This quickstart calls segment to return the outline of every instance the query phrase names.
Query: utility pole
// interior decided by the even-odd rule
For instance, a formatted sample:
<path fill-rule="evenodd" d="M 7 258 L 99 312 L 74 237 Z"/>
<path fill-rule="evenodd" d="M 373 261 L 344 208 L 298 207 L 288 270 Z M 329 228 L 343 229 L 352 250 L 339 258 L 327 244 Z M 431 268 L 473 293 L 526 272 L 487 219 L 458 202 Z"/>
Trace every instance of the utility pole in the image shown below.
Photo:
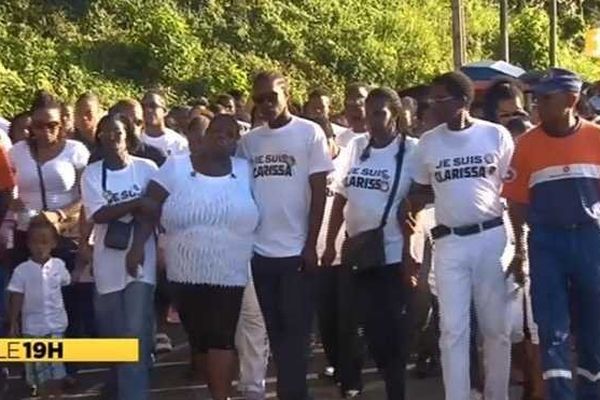
<path fill-rule="evenodd" d="M 508 28 L 508 0 L 500 0 L 500 20 L 501 42 L 501 59 L 507 62 L 510 62 L 509 35 Z"/>
<path fill-rule="evenodd" d="M 557 18 L 557 0 L 550 0 L 550 46 L 549 53 L 550 63 L 550 67 L 555 67 L 557 64 Z"/>
<path fill-rule="evenodd" d="M 457 70 L 464 65 L 466 56 L 465 34 L 464 17 L 464 13 L 462 4 L 462 0 L 452 0 L 452 29 L 453 51 L 454 68 Z"/>

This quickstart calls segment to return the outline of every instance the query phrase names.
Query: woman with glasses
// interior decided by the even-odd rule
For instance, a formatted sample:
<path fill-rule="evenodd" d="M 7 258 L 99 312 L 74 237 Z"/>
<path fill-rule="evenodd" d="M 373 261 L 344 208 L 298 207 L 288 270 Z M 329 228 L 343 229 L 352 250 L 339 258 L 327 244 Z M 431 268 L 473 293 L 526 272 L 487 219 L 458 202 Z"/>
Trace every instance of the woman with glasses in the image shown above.
<path fill-rule="evenodd" d="M 119 115 L 107 115 L 100 120 L 96 133 L 102 153 L 102 158 L 88 166 L 83 173 L 81 188 L 86 217 L 94 224 L 93 270 L 96 288 L 95 310 L 99 334 L 103 337 L 132 337 L 140 339 L 140 362 L 121 364 L 112 370 L 113 381 L 108 385 L 111 398 L 123 400 L 146 399 L 149 386 L 149 372 L 151 365 L 153 322 L 153 297 L 156 280 L 156 245 L 154 236 L 147 237 L 142 244 L 144 259 L 134 264 L 126 263 L 127 251 L 145 224 L 152 226 L 149 217 L 156 208 L 143 196 L 149 181 L 158 168 L 152 161 L 130 155 L 127 145 L 126 119 Z"/>
<path fill-rule="evenodd" d="M 40 213 L 56 226 L 61 236 L 57 247 L 53 252 L 53 256 L 62 259 L 69 271 L 74 271 L 77 248 L 80 205 L 79 180 L 82 170 L 88 163 L 89 152 L 83 144 L 77 141 L 66 139 L 63 133 L 61 104 L 48 93 L 40 93 L 34 102 L 30 114 L 29 137 L 15 144 L 9 152 L 11 163 L 15 171 L 18 193 L 11 206 L 17 216 L 14 246 L 12 253 L 12 264 L 16 265 L 28 259 L 29 253 L 26 243 L 28 225 L 31 218 Z M 80 322 L 78 309 L 79 305 L 77 294 L 71 286 L 64 289 L 65 306 L 70 322 L 66 335 L 70 337 L 76 336 Z M 68 364 L 67 369 L 70 374 L 68 382 L 73 384 L 74 369 Z"/>

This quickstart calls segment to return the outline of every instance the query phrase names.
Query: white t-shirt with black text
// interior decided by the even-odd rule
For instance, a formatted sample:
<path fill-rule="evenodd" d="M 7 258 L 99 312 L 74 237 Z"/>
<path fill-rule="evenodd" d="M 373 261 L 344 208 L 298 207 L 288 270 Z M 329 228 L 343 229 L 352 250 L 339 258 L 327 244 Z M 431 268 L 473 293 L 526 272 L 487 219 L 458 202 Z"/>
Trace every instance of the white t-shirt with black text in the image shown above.
<path fill-rule="evenodd" d="M 305 119 L 293 116 L 290 122 L 281 128 L 273 129 L 266 125 L 252 130 L 243 136 L 238 147 L 240 154 L 250 161 L 253 173 L 253 192 L 259 211 L 260 218 L 255 246 L 255 250 L 258 254 L 268 257 L 288 257 L 300 255 L 307 240 L 311 193 L 309 178 L 313 174 L 332 171 L 333 167 L 324 132 L 318 125 Z"/>
<path fill-rule="evenodd" d="M 335 187 L 335 191 L 348 199 L 344 212 L 347 233 L 351 237 L 365 231 L 377 228 L 380 224 L 393 182 L 396 168 L 396 156 L 400 148 L 399 144 L 401 139 L 397 138 L 384 148 L 370 148 L 369 157 L 363 160 L 360 159 L 369 142 L 369 136 L 361 135 L 352 140 L 347 148 L 346 165 L 341 167 Z M 401 172 L 397 191 L 384 228 L 384 235 L 386 263 L 389 264 L 401 262 L 404 242 L 401 228 L 397 219 L 398 209 L 402 201 L 408 193 L 413 177 L 415 165 L 415 152 L 418 140 L 407 136 L 406 140 Z"/>
<path fill-rule="evenodd" d="M 143 132 L 140 137 L 141 141 L 146 144 L 150 145 L 162 151 L 167 157 L 171 155 L 181 155 L 190 153 L 187 139 L 172 129 L 165 128 L 163 134 L 157 137 L 151 136 Z"/>
<path fill-rule="evenodd" d="M 420 139 L 417 151 L 419 161 L 414 180 L 419 184 L 432 186 L 435 194 L 434 208 L 437 223 L 452 227 L 481 223 L 487 220 L 502 216 L 503 208 L 500 196 L 503 181 L 508 170 L 514 147 L 514 142 L 509 132 L 502 126 L 476 118 L 469 128 L 459 131 L 450 131 L 445 123 L 424 134 Z"/>
<path fill-rule="evenodd" d="M 83 171 L 81 186 L 83 204 L 88 219 L 93 222 L 93 215 L 104 206 L 110 206 L 136 199 L 143 195 L 149 182 L 155 174 L 158 168 L 151 160 L 131 156 L 131 161 L 125 168 L 118 170 L 106 169 L 106 192 L 102 187 L 102 167 L 103 161 L 98 161 L 91 164 Z M 104 247 L 104 239 L 109 224 L 102 224 L 94 223 L 93 234 L 94 239 L 93 260 L 93 271 L 97 289 L 100 294 L 104 294 L 123 290 L 129 282 L 138 280 L 150 284 L 156 284 L 156 248 L 155 238 L 152 234 L 145 245 L 144 261 L 136 280 L 126 272 L 125 259 L 128 250 L 118 250 Z M 129 222 L 133 221 L 133 216 L 128 214 L 119 219 L 123 222 Z M 129 245 L 130 249 L 133 234 L 133 228 Z"/>

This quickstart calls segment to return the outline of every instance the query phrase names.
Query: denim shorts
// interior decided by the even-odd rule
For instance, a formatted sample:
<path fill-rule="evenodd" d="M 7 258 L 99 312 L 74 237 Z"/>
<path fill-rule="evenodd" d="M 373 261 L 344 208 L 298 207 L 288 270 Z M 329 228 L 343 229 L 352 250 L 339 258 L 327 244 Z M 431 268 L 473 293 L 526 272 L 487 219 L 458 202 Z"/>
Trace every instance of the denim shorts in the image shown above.
<path fill-rule="evenodd" d="M 48 381 L 63 380 L 66 376 L 66 372 L 64 364 L 60 362 L 34 362 L 25 364 L 26 370 L 26 378 L 29 385 L 39 387 Z M 36 337 L 34 338 L 53 339 L 59 339 L 64 337 L 64 334 L 60 333 L 53 333 L 55 334 L 46 335 L 42 337 Z M 26 338 L 33 338 L 34 336 L 23 335 Z"/>

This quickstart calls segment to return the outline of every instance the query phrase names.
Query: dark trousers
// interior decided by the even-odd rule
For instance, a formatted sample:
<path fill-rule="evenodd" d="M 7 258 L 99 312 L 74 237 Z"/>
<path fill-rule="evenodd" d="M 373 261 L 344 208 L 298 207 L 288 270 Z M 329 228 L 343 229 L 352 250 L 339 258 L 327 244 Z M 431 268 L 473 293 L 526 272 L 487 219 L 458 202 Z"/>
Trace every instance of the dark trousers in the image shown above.
<path fill-rule="evenodd" d="M 301 271 L 301 257 L 273 258 L 265 257 L 255 254 L 252 260 L 252 270 L 257 296 L 265 321 L 270 344 L 277 370 L 277 395 L 280 400 L 306 400 L 308 396 L 308 388 L 306 378 L 308 363 L 308 350 L 313 312 L 314 292 L 313 288 L 314 274 Z"/>
<path fill-rule="evenodd" d="M 353 274 L 349 267 L 339 265 L 320 269 L 318 277 L 319 282 L 318 305 L 318 318 L 321 337 L 325 353 L 329 364 L 335 367 L 336 373 L 336 380 L 340 382 L 342 393 L 348 390 L 362 390 L 361 371 L 364 354 L 363 342 L 359 336 L 359 321 L 358 316 L 352 306 L 356 293 L 356 289 Z"/>
<path fill-rule="evenodd" d="M 403 400 L 405 396 L 405 387 L 406 363 L 408 343 L 408 327 L 407 308 L 408 290 L 402 281 L 400 264 L 392 264 L 353 275 L 357 289 L 358 309 L 364 321 L 366 338 L 372 355 L 385 383 L 388 400 Z"/>
<path fill-rule="evenodd" d="M 417 287 L 412 290 L 410 295 L 409 306 L 411 345 L 411 353 L 415 355 L 418 363 L 430 360 L 438 361 L 440 356 L 439 347 L 439 308 L 436 297 L 432 294 L 428 279 L 431 267 L 432 255 L 432 249 L 430 241 L 428 239 L 425 244 L 425 248 L 421 267 L 418 274 Z"/>
<path fill-rule="evenodd" d="M 598 315 L 600 308 L 600 228 L 595 222 L 586 225 L 570 228 L 560 228 L 532 225 L 529 238 L 531 290 L 534 320 L 538 325 L 544 379 L 546 383 L 548 400 L 572 400 L 576 399 L 600 400 L 600 319 Z M 576 335 L 577 358 L 576 381 L 573 376 L 571 344 L 571 326 Z M 577 318 L 572 318 L 572 311 L 576 314 Z"/>

